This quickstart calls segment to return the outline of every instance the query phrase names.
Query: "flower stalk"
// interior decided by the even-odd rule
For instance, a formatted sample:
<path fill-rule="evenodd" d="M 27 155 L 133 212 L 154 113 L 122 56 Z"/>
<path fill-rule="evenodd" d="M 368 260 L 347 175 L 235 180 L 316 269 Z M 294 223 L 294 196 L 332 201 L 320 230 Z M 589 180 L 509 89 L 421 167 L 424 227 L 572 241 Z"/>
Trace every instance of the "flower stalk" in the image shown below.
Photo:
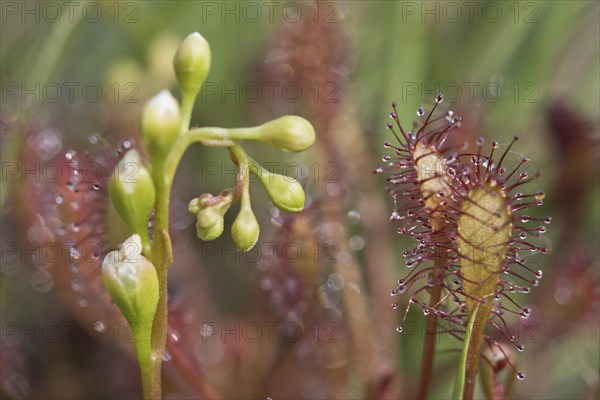
<path fill-rule="evenodd" d="M 200 238 L 204 240 L 216 239 L 223 232 L 222 219 L 233 200 L 241 200 L 241 210 L 232 227 L 232 235 L 240 250 L 246 251 L 252 248 L 258 239 L 259 228 L 250 204 L 249 178 L 251 159 L 237 143 L 241 140 L 257 140 L 285 151 L 303 151 L 315 141 L 315 134 L 311 124 L 302 118 L 293 116 L 285 116 L 257 127 L 227 129 L 223 128 L 204 128 L 190 129 L 191 115 L 196 97 L 210 69 L 210 46 L 199 33 L 193 33 L 184 40 L 172 61 L 183 95 L 182 108 L 168 91 L 163 91 L 148 102 L 142 115 L 142 140 L 151 158 L 149 167 L 150 173 L 143 167 L 138 152 L 131 150 L 124 159 L 136 162 L 141 173 L 132 185 L 117 181 L 111 191 L 111 198 L 120 215 L 143 244 L 144 254 L 151 258 L 143 265 L 151 265 L 155 282 L 150 298 L 155 299 L 150 319 L 145 319 L 141 325 L 138 319 L 128 317 L 130 313 L 127 302 L 119 301 L 120 297 L 127 297 L 133 289 L 111 291 L 110 280 L 104 280 L 110 294 L 128 320 L 137 340 L 136 348 L 142 376 L 144 399 L 158 399 L 162 397 L 161 373 L 162 359 L 166 348 L 168 329 L 168 295 L 167 286 L 168 270 L 173 262 L 173 253 L 169 231 L 169 215 L 170 195 L 177 167 L 188 147 L 194 143 L 201 143 L 209 147 L 228 147 L 239 169 L 239 191 L 226 190 L 217 199 L 223 202 L 218 210 L 211 209 L 211 195 L 203 195 L 190 203 L 189 211 L 197 214 Z M 270 196 L 276 198 L 275 205 L 287 211 L 300 212 L 304 205 L 304 193 L 298 195 L 298 190 L 303 190 L 292 183 L 287 186 L 279 178 L 273 182 L 262 180 Z M 153 207 L 154 211 L 152 238 L 148 233 L 148 221 Z M 251 169 L 255 173 L 263 171 L 255 166 Z M 211 211 L 218 214 L 215 222 Z"/>

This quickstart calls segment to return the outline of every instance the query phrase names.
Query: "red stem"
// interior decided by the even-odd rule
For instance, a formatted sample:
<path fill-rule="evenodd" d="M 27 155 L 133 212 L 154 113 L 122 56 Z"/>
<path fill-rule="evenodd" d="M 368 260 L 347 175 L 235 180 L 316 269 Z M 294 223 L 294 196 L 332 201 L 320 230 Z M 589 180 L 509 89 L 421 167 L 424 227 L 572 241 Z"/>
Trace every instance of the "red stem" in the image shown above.
<path fill-rule="evenodd" d="M 178 347 L 172 342 L 168 340 L 167 343 L 167 348 L 178 371 L 181 375 L 194 389 L 201 397 L 207 400 L 217 400 L 221 399 L 217 392 L 205 382 L 204 378 L 200 375 Z"/>
<path fill-rule="evenodd" d="M 433 312 L 428 315 L 426 323 L 426 328 L 419 388 L 417 394 L 417 399 L 425 399 L 428 391 L 433 374 L 433 366 L 435 354 L 436 335 L 437 327 L 437 316 Z M 447 254 L 445 248 L 436 246 L 434 256 L 434 267 L 431 273 L 434 281 L 434 285 L 431 290 L 430 306 L 434 306 L 440 301 L 442 289 L 439 280 L 444 267 L 447 261 Z M 434 234 L 434 240 L 438 243 L 443 243 L 447 241 L 444 233 L 438 232 Z"/>

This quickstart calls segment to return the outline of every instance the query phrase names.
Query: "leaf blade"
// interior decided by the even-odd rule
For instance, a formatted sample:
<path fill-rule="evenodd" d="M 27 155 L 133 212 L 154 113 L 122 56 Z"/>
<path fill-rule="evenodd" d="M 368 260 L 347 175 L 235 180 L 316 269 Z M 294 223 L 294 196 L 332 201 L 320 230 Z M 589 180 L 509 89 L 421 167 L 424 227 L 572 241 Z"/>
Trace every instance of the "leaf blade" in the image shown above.
<path fill-rule="evenodd" d="M 468 350 L 470 346 L 471 338 L 473 329 L 477 316 L 479 308 L 479 305 L 477 305 L 468 323 L 466 334 L 465 341 L 463 349 L 461 353 L 459 367 L 458 369 L 452 396 L 452 399 L 456 400 L 460 400 L 464 398 L 464 390 L 465 384 L 467 363 L 468 357 Z"/>

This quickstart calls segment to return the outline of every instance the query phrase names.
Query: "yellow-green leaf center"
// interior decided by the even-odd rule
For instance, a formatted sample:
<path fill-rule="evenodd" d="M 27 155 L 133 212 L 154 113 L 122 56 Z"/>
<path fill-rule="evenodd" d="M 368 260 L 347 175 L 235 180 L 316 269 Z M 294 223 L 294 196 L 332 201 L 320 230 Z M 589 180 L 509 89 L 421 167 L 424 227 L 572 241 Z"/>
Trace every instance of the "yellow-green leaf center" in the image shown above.
<path fill-rule="evenodd" d="M 452 194 L 451 181 L 445 160 L 434 147 L 426 145 L 421 143 L 417 143 L 412 155 L 414 160 L 418 179 L 420 183 L 420 188 L 426 207 L 436 211 L 432 213 L 432 217 L 438 217 L 440 204 L 444 198 L 448 197 Z M 434 230 L 440 230 L 443 223 L 441 219 L 433 218 L 432 223 Z"/>
<path fill-rule="evenodd" d="M 489 311 L 491 307 L 491 297 L 496 289 L 509 245 L 512 227 L 510 220 L 510 209 L 505 195 L 499 186 L 487 184 L 482 184 L 472 189 L 468 194 L 462 205 L 458 226 L 458 248 L 460 259 L 461 273 L 464 279 L 464 288 L 466 296 L 467 312 L 470 317 L 478 302 L 488 303 L 481 309 Z"/>

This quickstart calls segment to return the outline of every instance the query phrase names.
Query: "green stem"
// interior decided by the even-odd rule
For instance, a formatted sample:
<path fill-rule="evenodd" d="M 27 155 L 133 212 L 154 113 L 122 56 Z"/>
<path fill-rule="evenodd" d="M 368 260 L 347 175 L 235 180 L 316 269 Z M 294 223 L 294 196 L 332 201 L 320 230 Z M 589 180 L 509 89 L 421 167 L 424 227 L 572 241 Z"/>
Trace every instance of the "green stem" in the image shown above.
<path fill-rule="evenodd" d="M 469 320 L 465 337 L 465 341 L 463 349 L 461 353 L 460 360 L 454 387 L 452 398 L 453 400 L 468 399 L 472 399 L 474 390 L 474 374 L 469 382 L 468 374 L 470 359 L 473 354 L 471 350 L 473 344 L 473 340 L 476 335 L 472 329 L 477 329 L 476 323 L 476 319 L 478 316 L 479 305 L 477 305 L 472 316 Z M 477 361 L 479 357 L 478 351 L 475 355 Z"/>
<path fill-rule="evenodd" d="M 167 156 L 166 156 L 162 170 L 164 175 L 164 180 L 170 185 L 174 177 L 178 165 L 183 155 L 189 146 L 194 143 L 199 142 L 205 143 L 213 141 L 220 141 L 225 134 L 221 133 L 223 131 L 227 131 L 225 128 L 207 127 L 205 128 L 197 128 L 180 135 L 171 148 Z M 227 142 L 228 145 L 233 145 L 234 143 Z"/>
<path fill-rule="evenodd" d="M 184 92 L 182 95 L 182 106 L 181 110 L 182 120 L 180 130 L 180 134 L 182 134 L 188 130 L 190 126 L 191 118 L 196 96 L 187 94 Z"/>
<path fill-rule="evenodd" d="M 143 324 L 141 325 L 135 325 L 131 327 L 135 343 L 138 362 L 140 367 L 143 391 L 143 395 L 145 399 L 155 399 L 157 394 L 153 378 L 153 364 L 155 363 L 152 356 L 151 339 L 151 324 Z M 158 389 L 158 394 L 160 397 L 160 386 Z"/>
<path fill-rule="evenodd" d="M 230 152 L 238 162 L 239 164 L 251 169 L 255 171 L 258 171 L 256 166 L 258 165 L 244 150 L 241 146 L 235 145 L 228 148 Z"/>
<path fill-rule="evenodd" d="M 154 177 L 157 193 L 154 221 L 154 239 L 152 245 L 152 260 L 157 272 L 159 288 L 159 298 L 156 313 L 152 324 L 151 341 L 151 360 L 146 368 L 148 369 L 145 382 L 143 372 L 144 399 L 161 399 L 161 374 L 162 358 L 166 345 L 168 325 L 168 307 L 167 272 L 172 260 L 168 255 L 172 253 L 168 237 L 169 201 L 171 183 L 164 174 L 162 163 L 154 166 Z"/>
<path fill-rule="evenodd" d="M 173 260 L 171 243 L 169 233 L 169 211 L 170 195 L 173 179 L 178 165 L 184 152 L 192 142 L 188 138 L 195 136 L 184 133 L 188 130 L 195 98 L 184 94 L 182 109 L 182 123 L 179 137 L 167 156 L 165 160 L 156 160 L 153 166 L 153 178 L 156 189 L 154 224 L 153 228 L 154 236 L 152 243 L 152 260 L 157 272 L 159 288 L 159 299 L 151 330 L 151 340 L 150 361 L 141 361 L 143 390 L 145 399 L 160 399 L 162 395 L 161 373 L 162 367 L 162 357 L 166 348 L 168 328 L 168 270 Z"/>
<path fill-rule="evenodd" d="M 232 146 L 236 144 L 228 140 L 228 132 L 248 130 L 253 128 L 241 128 L 234 130 L 210 127 L 194 129 L 184 132 L 186 124 L 189 124 L 193 102 L 184 96 L 182 111 L 183 117 L 182 132 L 170 149 L 164 160 L 155 160 L 153 167 L 153 178 L 156 189 L 156 197 L 153 230 L 154 236 L 152 243 L 152 261 L 157 271 L 159 286 L 159 302 L 152 326 L 151 353 L 151 362 L 144 362 L 143 378 L 144 394 L 145 399 L 161 399 L 161 361 L 166 347 L 168 324 L 168 305 L 167 272 L 172 263 L 172 249 L 169 234 L 169 205 L 171 188 L 176 171 L 183 155 L 187 149 L 192 143 L 199 142 L 214 146 Z M 243 157 L 243 150 L 238 154 Z"/>

